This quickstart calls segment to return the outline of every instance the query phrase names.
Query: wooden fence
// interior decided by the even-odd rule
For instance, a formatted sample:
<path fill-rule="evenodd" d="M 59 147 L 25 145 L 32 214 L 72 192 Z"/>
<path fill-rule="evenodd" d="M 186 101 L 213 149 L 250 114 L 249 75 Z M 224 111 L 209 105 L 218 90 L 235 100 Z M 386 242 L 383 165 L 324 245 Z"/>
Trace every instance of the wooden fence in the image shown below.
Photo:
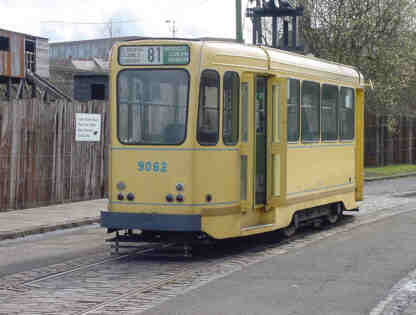
<path fill-rule="evenodd" d="M 416 164 L 416 118 L 404 116 L 391 118 L 366 111 L 365 118 L 365 166 L 382 166 L 394 164 Z"/>
<path fill-rule="evenodd" d="M 0 210 L 29 208 L 51 204 L 101 198 L 105 197 L 107 190 L 107 170 L 106 166 L 108 158 L 107 148 L 108 140 L 107 132 L 108 121 L 107 102 L 73 103 L 59 101 L 52 103 L 46 103 L 36 99 L 26 99 L 9 102 L 0 102 Z M 101 138 L 99 142 L 75 142 L 75 113 L 92 113 L 101 114 Z"/>
<path fill-rule="evenodd" d="M 26 99 L 9 102 L 0 102 L 0 210 L 28 208 L 51 204 L 102 198 L 107 195 L 108 127 L 108 106 L 107 102 L 71 103 L 63 101 L 46 103 L 36 99 Z M 384 117 L 367 112 L 365 118 L 365 166 L 381 166 L 391 164 L 405 163 L 416 164 L 416 122 L 414 118 L 404 117 L 397 119 L 393 129 L 388 120 Z M 99 142 L 75 142 L 75 113 L 92 113 L 101 114 L 101 137 Z"/>

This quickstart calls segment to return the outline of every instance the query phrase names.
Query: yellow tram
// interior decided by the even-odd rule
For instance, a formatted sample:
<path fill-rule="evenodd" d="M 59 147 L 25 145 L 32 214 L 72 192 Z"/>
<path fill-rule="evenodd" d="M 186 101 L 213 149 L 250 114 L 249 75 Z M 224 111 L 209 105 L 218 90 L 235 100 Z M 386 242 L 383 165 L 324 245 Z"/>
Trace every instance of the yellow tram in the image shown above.
<path fill-rule="evenodd" d="M 293 234 L 298 226 L 311 223 L 318 224 L 324 220 L 334 223 L 344 211 L 357 211 L 357 202 L 363 198 L 363 126 L 364 78 L 355 68 L 271 48 L 216 41 L 152 39 L 119 43 L 113 47 L 110 62 L 110 118 L 109 202 L 108 210 L 101 213 L 101 225 L 112 232 L 126 231 L 129 240 L 168 241 L 179 238 L 187 241 L 241 237 L 280 229 L 287 235 Z"/>

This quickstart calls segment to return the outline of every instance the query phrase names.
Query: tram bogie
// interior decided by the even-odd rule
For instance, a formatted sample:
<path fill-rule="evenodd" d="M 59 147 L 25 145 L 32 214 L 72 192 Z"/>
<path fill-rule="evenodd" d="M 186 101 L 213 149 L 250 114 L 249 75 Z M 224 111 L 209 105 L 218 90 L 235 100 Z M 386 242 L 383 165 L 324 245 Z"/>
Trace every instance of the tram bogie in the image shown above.
<path fill-rule="evenodd" d="M 307 224 L 318 226 L 325 222 L 334 223 L 341 217 L 343 211 L 357 211 L 357 201 L 362 199 L 363 175 L 363 131 L 364 83 L 362 75 L 352 67 L 269 48 L 221 42 L 152 39 L 120 43 L 113 46 L 110 63 L 110 116 L 109 207 L 101 215 L 101 224 L 110 232 L 126 230 L 133 240 L 169 242 L 234 238 L 278 230 L 290 235 L 297 227 Z"/>

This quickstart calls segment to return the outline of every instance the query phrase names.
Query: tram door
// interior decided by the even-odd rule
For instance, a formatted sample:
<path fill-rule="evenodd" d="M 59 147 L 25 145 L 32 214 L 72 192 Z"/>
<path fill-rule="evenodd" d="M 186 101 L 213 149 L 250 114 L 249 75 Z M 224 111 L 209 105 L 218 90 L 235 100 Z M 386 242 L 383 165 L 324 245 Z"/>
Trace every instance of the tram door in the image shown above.
<path fill-rule="evenodd" d="M 280 196 L 284 194 L 284 182 L 281 173 L 284 154 L 281 155 L 283 134 L 282 121 L 284 114 L 284 109 L 281 104 L 284 88 L 284 80 L 272 77 L 267 78 L 250 73 L 246 73 L 242 76 L 241 87 L 241 143 L 240 147 L 241 167 L 241 200 L 242 212 L 247 212 L 254 208 L 268 208 L 279 205 Z"/>
<path fill-rule="evenodd" d="M 285 168 L 286 160 L 285 155 L 283 152 L 284 148 L 283 143 L 286 143 L 282 139 L 286 139 L 286 128 L 284 122 L 284 117 L 286 117 L 286 108 L 284 105 L 283 99 L 285 96 L 286 80 L 281 78 L 272 77 L 268 79 L 267 86 L 268 93 L 267 100 L 267 135 L 268 133 L 266 150 L 267 170 L 267 198 L 266 207 L 278 206 L 282 203 L 282 198 L 285 194 L 286 186 L 286 173 Z"/>
<path fill-rule="evenodd" d="M 267 141 L 267 100 L 267 78 L 261 77 L 256 77 L 255 88 L 255 186 L 255 205 L 265 205 L 267 198 L 266 194 L 267 172 L 267 161 L 266 157 Z"/>

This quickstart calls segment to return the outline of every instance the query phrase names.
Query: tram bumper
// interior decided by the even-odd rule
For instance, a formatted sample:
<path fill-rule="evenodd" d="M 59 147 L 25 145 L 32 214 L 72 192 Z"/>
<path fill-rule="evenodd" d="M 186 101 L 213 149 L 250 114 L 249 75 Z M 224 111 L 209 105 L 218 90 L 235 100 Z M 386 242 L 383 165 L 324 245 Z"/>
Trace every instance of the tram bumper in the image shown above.
<path fill-rule="evenodd" d="M 114 230 L 135 229 L 154 231 L 171 231 L 190 232 L 201 231 L 201 215 L 170 214 L 140 213 L 129 213 L 119 212 L 101 211 L 100 225 L 103 227 Z"/>

